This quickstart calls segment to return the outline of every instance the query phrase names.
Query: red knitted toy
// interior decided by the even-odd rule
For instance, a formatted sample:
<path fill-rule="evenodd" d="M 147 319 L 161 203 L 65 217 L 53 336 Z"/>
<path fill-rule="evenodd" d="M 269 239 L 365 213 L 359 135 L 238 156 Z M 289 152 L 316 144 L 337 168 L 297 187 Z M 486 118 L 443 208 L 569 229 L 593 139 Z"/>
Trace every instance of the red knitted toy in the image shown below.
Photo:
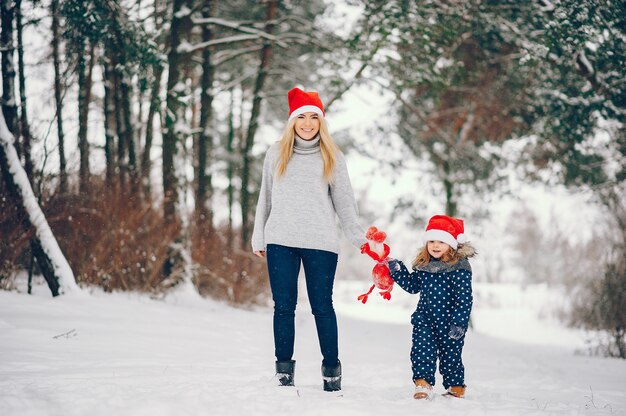
<path fill-rule="evenodd" d="M 386 233 L 377 229 L 376 227 L 372 226 L 368 228 L 366 235 L 367 242 L 361 246 L 361 253 L 365 253 L 377 262 L 372 271 L 373 284 L 367 293 L 358 296 L 358 300 L 365 304 L 367 301 L 369 294 L 371 294 L 375 287 L 381 290 L 380 294 L 385 300 L 390 300 L 391 296 L 391 292 L 394 282 L 390 275 L 386 260 L 390 252 L 390 247 L 382 242 L 386 239 Z"/>

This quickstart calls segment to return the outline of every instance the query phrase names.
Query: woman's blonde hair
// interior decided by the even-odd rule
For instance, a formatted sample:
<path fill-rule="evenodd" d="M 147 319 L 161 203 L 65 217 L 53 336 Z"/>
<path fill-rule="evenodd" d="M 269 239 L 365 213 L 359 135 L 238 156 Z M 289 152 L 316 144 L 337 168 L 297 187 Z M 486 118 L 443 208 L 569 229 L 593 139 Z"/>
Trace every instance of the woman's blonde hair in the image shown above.
<path fill-rule="evenodd" d="M 320 144 L 320 149 L 324 166 L 323 176 L 327 182 L 331 183 L 333 178 L 333 172 L 337 159 L 337 154 L 340 150 L 329 132 L 327 123 L 324 117 L 319 117 L 320 127 L 319 126 Z M 295 133 L 294 128 L 296 121 L 296 117 L 287 123 L 281 138 L 279 146 L 279 153 L 276 172 L 278 177 L 282 176 L 285 172 L 289 161 L 293 153 L 293 149 L 295 138 Z"/>
<path fill-rule="evenodd" d="M 415 268 L 421 268 L 427 265 L 431 261 L 431 257 L 429 253 L 426 245 L 424 245 L 418 252 L 412 264 Z M 442 255 L 441 260 L 447 263 L 453 264 L 457 263 L 464 257 L 461 252 L 450 247 L 448 251 Z"/>

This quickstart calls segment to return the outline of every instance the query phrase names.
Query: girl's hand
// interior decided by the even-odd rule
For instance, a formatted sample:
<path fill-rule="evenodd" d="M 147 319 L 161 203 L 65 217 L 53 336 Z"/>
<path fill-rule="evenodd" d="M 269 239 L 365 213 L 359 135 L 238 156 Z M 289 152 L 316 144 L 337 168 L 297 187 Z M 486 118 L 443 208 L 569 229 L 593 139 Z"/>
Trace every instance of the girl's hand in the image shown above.
<path fill-rule="evenodd" d="M 259 257 L 262 258 L 266 257 L 265 256 L 265 251 L 260 250 L 258 251 L 254 251 L 254 254 Z"/>
<path fill-rule="evenodd" d="M 455 340 L 457 340 L 464 336 L 465 332 L 465 331 L 462 327 L 455 325 L 451 325 L 449 333 L 449 337 Z"/>
<path fill-rule="evenodd" d="M 399 261 L 396 259 L 390 258 L 386 258 L 387 264 L 390 270 L 395 271 L 399 271 L 401 270 L 401 266 Z"/>

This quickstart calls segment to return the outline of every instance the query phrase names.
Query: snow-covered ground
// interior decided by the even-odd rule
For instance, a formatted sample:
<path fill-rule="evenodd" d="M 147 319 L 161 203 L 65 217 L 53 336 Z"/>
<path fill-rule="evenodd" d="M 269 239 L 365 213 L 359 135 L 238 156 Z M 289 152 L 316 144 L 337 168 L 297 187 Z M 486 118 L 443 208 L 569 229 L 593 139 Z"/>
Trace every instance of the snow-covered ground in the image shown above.
<path fill-rule="evenodd" d="M 473 331 L 468 334 L 464 355 L 468 392 L 465 400 L 437 397 L 431 402 L 413 400 L 409 359 L 410 337 L 409 315 L 417 298 L 395 289 L 391 302 L 373 295 L 365 306 L 355 298 L 367 289 L 367 282 L 337 281 L 335 299 L 340 325 L 340 349 L 344 372 L 343 391 L 331 394 L 321 390 L 320 357 L 313 318 L 302 294 L 297 316 L 296 353 L 296 388 L 277 387 L 274 373 L 271 308 L 244 311 L 179 291 L 159 301 L 143 295 L 95 293 L 51 298 L 45 287 L 38 286 L 33 296 L 0 290 L 0 416 L 61 415 L 255 415 L 451 415 L 626 415 L 626 361 L 575 355 L 574 350 L 581 347 L 584 339 L 576 332 L 566 330 L 542 316 L 540 302 L 552 296 L 547 288 L 537 287 L 524 290 L 514 286 L 477 284 Z M 437 392 L 443 392 L 438 375 Z"/>

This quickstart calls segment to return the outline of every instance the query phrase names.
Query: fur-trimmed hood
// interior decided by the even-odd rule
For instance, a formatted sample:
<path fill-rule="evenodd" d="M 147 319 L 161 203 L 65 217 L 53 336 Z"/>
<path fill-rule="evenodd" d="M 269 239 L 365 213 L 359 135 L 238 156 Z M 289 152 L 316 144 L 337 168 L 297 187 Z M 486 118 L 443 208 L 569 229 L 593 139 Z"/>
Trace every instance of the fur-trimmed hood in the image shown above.
<path fill-rule="evenodd" d="M 475 256 L 477 253 L 475 249 L 471 244 L 470 242 L 466 242 L 468 243 L 460 244 L 458 246 L 457 251 L 461 257 L 467 259 Z"/>

